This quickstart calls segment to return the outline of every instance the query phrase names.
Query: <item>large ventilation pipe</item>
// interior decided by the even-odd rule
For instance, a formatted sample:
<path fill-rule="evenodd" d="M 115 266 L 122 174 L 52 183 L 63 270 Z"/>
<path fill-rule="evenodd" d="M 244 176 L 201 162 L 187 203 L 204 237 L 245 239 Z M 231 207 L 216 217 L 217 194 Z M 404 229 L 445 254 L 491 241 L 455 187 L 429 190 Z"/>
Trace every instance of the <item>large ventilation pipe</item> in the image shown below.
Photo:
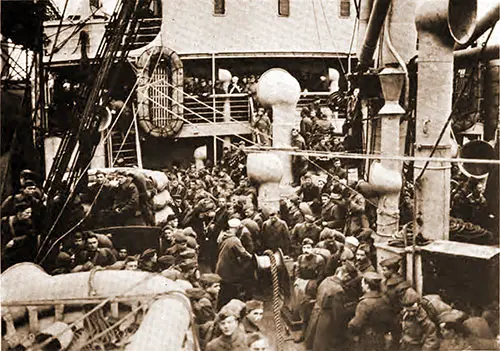
<path fill-rule="evenodd" d="M 384 21 L 388 12 L 391 1 L 389 0 L 375 0 L 372 9 L 361 49 L 359 52 L 359 59 L 358 70 L 362 71 L 366 69 L 370 66 L 374 54 Z"/>
<path fill-rule="evenodd" d="M 452 104 L 453 80 L 453 51 L 455 43 L 463 44 L 467 42 L 474 31 L 477 4 L 475 0 L 426 0 L 417 8 L 415 21 L 418 33 L 419 45 L 416 132 L 415 155 L 419 157 L 429 157 L 437 142 L 451 112 Z M 450 187 L 450 162 L 430 162 L 424 171 L 424 162 L 415 162 L 416 191 L 417 201 L 416 205 L 417 225 L 417 232 L 430 239 L 448 239 L 449 233 Z M 435 149 L 433 155 L 437 157 L 451 157 L 450 125 L 448 125 Z"/>
<path fill-rule="evenodd" d="M 408 63 L 417 53 L 417 33 L 414 21 L 416 1 L 412 0 L 392 0 L 392 4 L 386 21 L 386 25 L 384 32 L 383 59 L 383 64 L 386 65 Z"/>
<path fill-rule="evenodd" d="M 257 92 L 257 98 L 262 105 L 272 109 L 273 119 L 272 147 L 277 148 L 289 148 L 291 144 L 291 130 L 299 124 L 299 119 L 296 112 L 296 106 L 300 96 L 300 86 L 297 80 L 285 70 L 278 68 L 272 68 L 264 73 L 259 80 Z M 247 160 L 247 173 L 252 181 L 259 184 L 259 193 L 258 197 L 259 205 L 270 210 L 279 210 L 280 195 L 285 195 L 292 191 L 291 185 L 292 179 L 291 157 L 287 152 L 274 151 L 267 154 L 260 153 L 256 154 L 249 154 Z"/>
<path fill-rule="evenodd" d="M 469 40 L 468 40 L 463 44 L 459 44 L 455 45 L 455 50 L 459 50 L 464 49 L 471 45 L 473 43 L 481 36 L 499 20 L 500 14 L 500 3 L 496 3 L 498 4 L 489 10 L 479 21 L 477 21 L 475 29 Z"/>
<path fill-rule="evenodd" d="M 460 68 L 468 66 L 476 63 L 479 58 L 484 62 L 498 59 L 500 55 L 500 45 L 495 44 L 493 45 L 488 45 L 483 51 L 483 47 L 470 48 L 462 50 L 458 50 L 454 52 L 455 66 Z"/>
<path fill-rule="evenodd" d="M 488 141 L 495 140 L 496 134 L 500 124 L 500 111 L 499 107 L 500 95 L 500 60 L 496 59 L 488 62 L 485 73 L 484 96 L 483 105 L 485 113 L 484 135 L 484 139 Z M 497 47 L 497 53 L 498 51 L 498 45 Z"/>
<path fill-rule="evenodd" d="M 356 52 L 359 54 L 361 51 L 363 41 L 365 36 L 366 30 L 370 17 L 371 9 L 373 4 L 373 0 L 360 0 L 359 17 L 359 22 L 357 42 L 357 47 Z"/>

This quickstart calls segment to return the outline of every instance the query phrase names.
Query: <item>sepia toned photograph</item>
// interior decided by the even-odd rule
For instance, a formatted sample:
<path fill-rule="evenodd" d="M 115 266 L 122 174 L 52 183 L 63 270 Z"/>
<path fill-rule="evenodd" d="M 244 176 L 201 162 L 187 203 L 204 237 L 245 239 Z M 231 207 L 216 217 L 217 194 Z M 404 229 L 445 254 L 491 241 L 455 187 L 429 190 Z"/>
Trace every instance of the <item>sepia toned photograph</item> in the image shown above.
<path fill-rule="evenodd" d="M 1 230 L 0 297 L 1 351 L 437 351 L 500 350 L 500 178 L 500 24 L 499 0 L 1 0 L 0 202 Z"/>

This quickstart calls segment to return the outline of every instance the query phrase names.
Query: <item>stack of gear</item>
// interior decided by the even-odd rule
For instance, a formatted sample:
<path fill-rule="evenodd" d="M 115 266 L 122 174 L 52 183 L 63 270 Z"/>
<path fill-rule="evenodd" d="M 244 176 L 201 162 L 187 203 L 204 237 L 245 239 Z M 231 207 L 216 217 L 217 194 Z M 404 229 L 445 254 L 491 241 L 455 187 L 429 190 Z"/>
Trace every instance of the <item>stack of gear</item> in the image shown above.
<path fill-rule="evenodd" d="M 163 226 L 167 221 L 169 216 L 175 213 L 174 212 L 169 204 L 173 204 L 173 200 L 167 188 L 169 182 L 168 178 L 164 172 L 152 170 L 133 168 L 104 168 L 106 169 L 98 169 L 107 175 L 119 171 L 124 171 L 131 175 L 134 183 L 137 187 L 139 192 L 141 205 L 143 209 L 147 207 L 154 217 L 154 226 Z M 94 180 L 96 169 L 93 169 L 88 171 L 89 179 L 89 183 Z"/>
<path fill-rule="evenodd" d="M 421 233 L 417 234 L 414 238 L 413 223 L 411 222 L 404 225 L 402 229 L 397 233 L 393 235 L 391 240 L 387 243 L 391 246 L 404 248 L 404 247 L 413 245 L 413 242 L 415 242 L 415 245 L 422 246 L 429 244 L 430 240 L 426 239 Z"/>
<path fill-rule="evenodd" d="M 450 217 L 450 225 L 449 229 L 450 235 L 450 240 L 478 244 L 489 244 L 493 243 L 494 238 L 493 233 L 488 230 L 483 228 L 480 226 L 463 220 L 459 218 Z"/>

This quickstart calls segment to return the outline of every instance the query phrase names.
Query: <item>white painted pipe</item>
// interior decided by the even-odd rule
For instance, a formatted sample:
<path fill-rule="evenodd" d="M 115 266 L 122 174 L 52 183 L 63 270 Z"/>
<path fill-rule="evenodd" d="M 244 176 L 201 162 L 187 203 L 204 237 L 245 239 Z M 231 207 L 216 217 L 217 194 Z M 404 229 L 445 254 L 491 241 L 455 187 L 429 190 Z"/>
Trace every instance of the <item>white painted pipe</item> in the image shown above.
<path fill-rule="evenodd" d="M 466 43 L 474 29 L 477 5 L 475 0 L 426 0 L 417 9 L 415 22 L 418 31 L 419 45 L 416 132 L 415 157 L 429 157 L 451 112 L 453 87 L 453 48 L 455 43 Z M 417 205 L 415 211 L 420 217 L 421 221 L 417 221 L 417 233 L 421 233 L 428 239 L 448 239 L 449 233 L 450 185 L 450 162 L 432 162 L 427 169 L 416 186 Z M 452 157 L 449 124 L 434 153 L 436 157 Z M 415 177 L 419 176 L 424 166 L 424 162 L 415 162 Z"/>

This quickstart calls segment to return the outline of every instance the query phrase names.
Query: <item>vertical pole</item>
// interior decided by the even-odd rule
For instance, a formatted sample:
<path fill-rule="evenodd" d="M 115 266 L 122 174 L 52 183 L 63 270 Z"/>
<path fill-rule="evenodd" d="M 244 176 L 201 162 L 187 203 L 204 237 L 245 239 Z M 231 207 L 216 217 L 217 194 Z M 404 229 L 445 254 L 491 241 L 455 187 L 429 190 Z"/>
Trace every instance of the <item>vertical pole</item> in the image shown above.
<path fill-rule="evenodd" d="M 134 129 L 135 133 L 134 133 L 136 148 L 136 153 L 138 166 L 141 170 L 143 168 L 142 157 L 142 153 L 140 141 L 139 130 L 137 120 L 137 112 L 135 108 L 133 110 L 133 117 Z"/>
<path fill-rule="evenodd" d="M 215 89 L 215 53 L 212 53 L 212 69 L 211 67 L 212 73 L 212 99 L 213 121 L 215 125 L 216 123 L 216 110 Z M 217 139 L 215 135 L 214 134 L 213 141 L 213 148 L 214 166 L 217 162 Z"/>

